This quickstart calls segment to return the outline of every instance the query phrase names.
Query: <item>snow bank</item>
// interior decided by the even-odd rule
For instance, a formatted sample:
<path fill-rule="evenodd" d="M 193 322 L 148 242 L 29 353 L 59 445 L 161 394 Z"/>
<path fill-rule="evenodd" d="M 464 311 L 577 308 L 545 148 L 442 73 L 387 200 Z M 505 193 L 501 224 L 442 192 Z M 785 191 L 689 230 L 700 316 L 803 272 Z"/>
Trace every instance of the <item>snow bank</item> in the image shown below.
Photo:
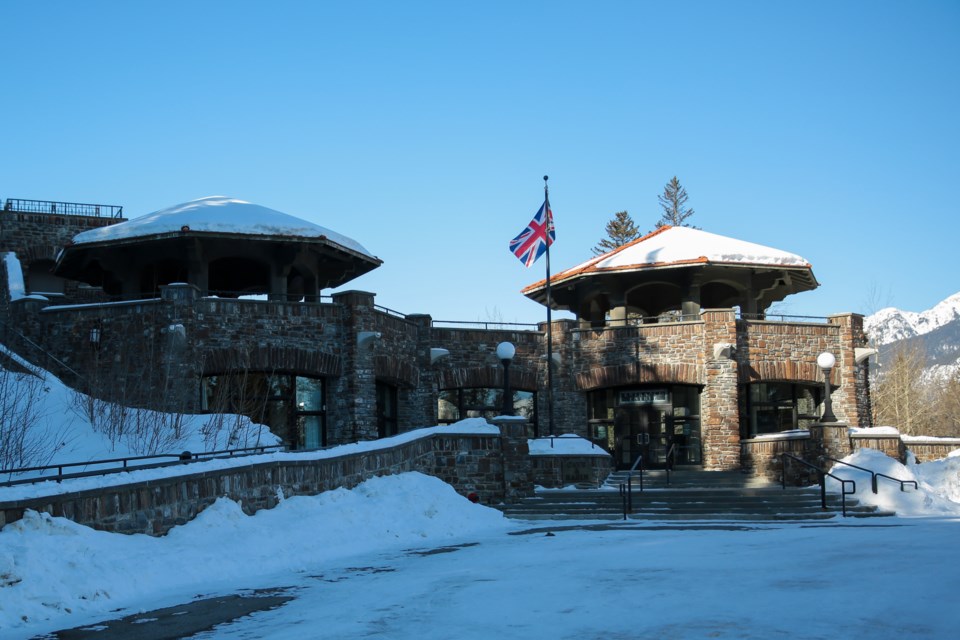
<path fill-rule="evenodd" d="M 533 439 L 528 440 L 529 453 L 533 456 L 574 456 L 593 455 L 610 457 L 609 453 L 604 449 L 595 445 L 591 441 L 574 434 L 563 434 L 558 436 Z"/>
<path fill-rule="evenodd" d="M 842 460 L 849 463 L 902 480 L 912 480 L 918 482 L 918 490 L 908 487 L 902 492 L 898 483 L 884 478 L 878 478 L 878 494 L 872 494 L 870 474 L 842 465 L 835 465 L 831 472 L 843 478 L 854 480 L 857 486 L 856 498 L 864 503 L 876 505 L 880 508 L 895 511 L 898 516 L 960 516 L 960 455 L 948 457 L 944 459 L 916 464 L 912 455 L 908 453 L 908 466 L 880 452 L 872 449 L 861 449 Z M 839 490 L 839 483 L 827 479 L 830 490 Z"/>
<path fill-rule="evenodd" d="M 54 619 L 57 628 L 87 623 L 90 617 L 145 601 L 161 606 L 182 600 L 183 593 L 209 593 L 234 588 L 238 583 L 250 588 L 278 583 L 269 575 L 316 572 L 322 563 L 361 554 L 408 546 L 443 545 L 475 533 L 508 530 L 507 522 L 500 512 L 468 501 L 440 480 L 416 472 L 368 480 L 351 491 L 339 489 L 315 496 L 287 498 L 274 508 L 247 517 L 235 502 L 222 498 L 188 524 L 172 529 L 165 538 L 99 532 L 58 517 L 28 512 L 23 519 L 0 530 L 0 637 L 17 628 L 37 626 Z"/>

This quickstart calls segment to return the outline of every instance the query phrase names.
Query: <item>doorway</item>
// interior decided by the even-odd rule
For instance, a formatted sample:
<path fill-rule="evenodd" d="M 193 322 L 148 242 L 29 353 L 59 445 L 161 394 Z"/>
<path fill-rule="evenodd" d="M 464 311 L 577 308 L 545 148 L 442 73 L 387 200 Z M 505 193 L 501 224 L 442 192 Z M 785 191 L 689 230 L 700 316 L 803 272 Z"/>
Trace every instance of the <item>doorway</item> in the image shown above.
<path fill-rule="evenodd" d="M 616 408 L 614 421 L 615 429 L 615 455 L 618 469 L 629 469 L 639 457 L 642 458 L 642 465 L 644 469 L 665 468 L 667 451 L 670 444 L 669 410 L 661 407 L 624 405 Z"/>

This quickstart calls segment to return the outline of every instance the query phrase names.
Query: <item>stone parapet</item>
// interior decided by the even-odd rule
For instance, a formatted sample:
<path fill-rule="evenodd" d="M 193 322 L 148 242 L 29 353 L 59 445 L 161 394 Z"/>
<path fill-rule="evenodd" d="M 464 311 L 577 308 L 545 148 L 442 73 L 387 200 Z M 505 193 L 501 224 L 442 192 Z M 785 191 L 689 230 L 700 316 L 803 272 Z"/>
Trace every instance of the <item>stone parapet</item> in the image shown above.
<path fill-rule="evenodd" d="M 450 484 L 462 495 L 475 494 L 483 504 L 496 504 L 505 500 L 504 459 L 500 436 L 495 434 L 456 434 L 438 433 L 370 451 L 311 460 L 292 455 L 239 467 L 198 472 L 123 485 L 9 502 L 0 502 L 0 527 L 20 519 L 27 509 L 62 517 L 96 529 L 114 532 L 163 535 L 173 527 L 187 522 L 220 497 L 226 497 L 239 502 L 245 513 L 252 514 L 261 509 L 274 507 L 282 497 L 313 495 L 339 487 L 353 487 L 371 477 L 413 471 L 435 476 Z M 510 487 L 516 496 L 519 490 Z"/>

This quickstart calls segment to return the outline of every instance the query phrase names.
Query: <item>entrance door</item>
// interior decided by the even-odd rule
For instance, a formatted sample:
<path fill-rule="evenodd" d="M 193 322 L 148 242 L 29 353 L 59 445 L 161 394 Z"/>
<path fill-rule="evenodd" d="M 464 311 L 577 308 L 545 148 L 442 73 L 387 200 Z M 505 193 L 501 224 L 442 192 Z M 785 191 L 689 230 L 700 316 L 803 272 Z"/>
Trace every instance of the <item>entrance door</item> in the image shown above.
<path fill-rule="evenodd" d="M 626 406 L 616 407 L 614 420 L 615 434 L 615 454 L 617 469 L 629 469 L 640 455 L 644 469 L 663 468 L 666 464 L 666 454 L 669 446 L 671 430 L 668 423 L 672 421 L 670 407 L 642 406 Z"/>

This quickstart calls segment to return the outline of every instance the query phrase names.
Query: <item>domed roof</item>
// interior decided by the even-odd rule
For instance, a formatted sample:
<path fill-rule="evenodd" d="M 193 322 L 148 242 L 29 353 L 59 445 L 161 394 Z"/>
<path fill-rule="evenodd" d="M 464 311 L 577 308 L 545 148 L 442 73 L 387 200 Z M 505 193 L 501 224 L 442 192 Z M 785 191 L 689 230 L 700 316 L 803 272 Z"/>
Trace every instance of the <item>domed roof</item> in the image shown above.
<path fill-rule="evenodd" d="M 551 278 L 553 293 L 550 303 L 553 308 L 576 308 L 592 297 L 606 293 L 629 293 L 633 296 L 641 295 L 641 287 L 648 287 L 642 294 L 649 298 L 652 285 L 668 285 L 680 291 L 681 298 L 693 281 L 681 274 L 698 273 L 697 280 L 705 291 L 710 290 L 705 296 L 711 303 L 724 305 L 745 304 L 752 298 L 764 308 L 772 302 L 782 300 L 786 295 L 814 289 L 818 286 L 810 264 L 800 255 L 688 227 L 665 226 L 651 233 L 559 273 Z M 546 280 L 541 280 L 524 288 L 522 294 L 546 305 Z M 668 296 L 661 296 L 666 305 Z"/>
<path fill-rule="evenodd" d="M 187 232 L 286 238 L 321 239 L 369 257 L 375 257 L 355 240 L 321 226 L 275 210 L 241 200 L 222 196 L 208 196 L 161 210 L 117 224 L 82 232 L 73 238 L 72 245 L 98 243 L 161 236 L 166 234 Z"/>

